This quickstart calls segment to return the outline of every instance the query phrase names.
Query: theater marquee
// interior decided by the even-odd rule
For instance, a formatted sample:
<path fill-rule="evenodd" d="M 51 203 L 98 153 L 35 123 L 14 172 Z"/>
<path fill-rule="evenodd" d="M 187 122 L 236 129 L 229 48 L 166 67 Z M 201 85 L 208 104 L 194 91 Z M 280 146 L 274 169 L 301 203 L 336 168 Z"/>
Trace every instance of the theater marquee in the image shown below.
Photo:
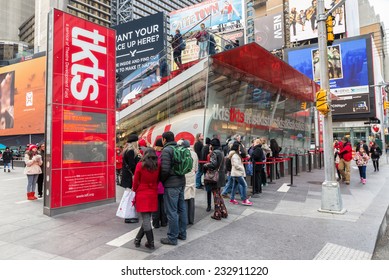
<path fill-rule="evenodd" d="M 115 31 L 111 29 L 89 22 L 58 10 L 53 10 L 49 16 L 49 37 L 48 44 L 46 136 L 46 165 L 45 214 L 53 215 L 72 210 L 114 201 L 115 197 L 115 47 Z"/>

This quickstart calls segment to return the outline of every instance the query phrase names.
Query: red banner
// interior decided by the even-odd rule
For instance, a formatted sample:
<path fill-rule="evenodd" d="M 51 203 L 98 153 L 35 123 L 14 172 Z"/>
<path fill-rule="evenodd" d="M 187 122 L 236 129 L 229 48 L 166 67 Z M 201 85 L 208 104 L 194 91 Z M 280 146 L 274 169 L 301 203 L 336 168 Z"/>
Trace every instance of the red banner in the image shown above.
<path fill-rule="evenodd" d="M 46 194 L 50 198 L 45 200 L 45 208 L 52 209 L 112 199 L 115 197 L 115 69 L 115 31 L 63 12 L 59 10 L 53 10 L 51 17 L 51 35 L 49 39 L 48 66 L 48 103 L 46 135 L 48 147 L 46 161 L 46 171 L 48 175 L 48 185 Z"/>

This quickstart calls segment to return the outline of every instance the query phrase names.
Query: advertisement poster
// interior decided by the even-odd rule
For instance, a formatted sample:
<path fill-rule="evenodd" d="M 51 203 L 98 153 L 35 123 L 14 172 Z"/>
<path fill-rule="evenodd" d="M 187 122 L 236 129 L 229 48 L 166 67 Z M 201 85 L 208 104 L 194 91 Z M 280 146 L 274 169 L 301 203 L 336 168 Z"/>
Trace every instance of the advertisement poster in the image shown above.
<path fill-rule="evenodd" d="M 46 57 L 42 57 L 0 68 L 0 136 L 14 135 L 35 134 L 40 134 L 44 132 L 45 93 L 45 77 Z"/>
<path fill-rule="evenodd" d="M 255 37 L 255 41 L 264 48 L 269 51 L 276 49 L 280 49 L 284 44 L 284 33 L 283 14 L 281 13 L 275 14 L 254 19 Z"/>
<path fill-rule="evenodd" d="M 348 39 L 335 41 L 333 45 L 328 47 L 328 60 L 329 80 L 331 92 L 338 96 L 338 100 L 333 100 L 334 115 L 341 114 L 367 113 L 371 111 L 369 99 L 371 89 L 368 84 L 373 84 L 373 78 L 370 70 L 372 66 L 371 47 L 371 40 L 369 36 L 361 36 Z M 320 84 L 320 67 L 319 54 L 317 44 L 308 47 L 289 49 L 286 50 L 286 61 L 293 67 L 311 79 Z"/>
<path fill-rule="evenodd" d="M 162 57 L 164 48 L 164 14 L 161 12 L 156 14 L 136 20 L 135 20 L 112 27 L 116 30 L 116 70 L 118 77 L 122 80 L 124 79 L 137 69 L 143 68 L 147 68 L 149 62 L 151 64 L 155 57 Z"/>
<path fill-rule="evenodd" d="M 59 209 L 71 206 L 80 206 L 86 203 L 101 203 L 115 199 L 115 84 L 115 31 L 54 9 L 50 15 L 50 30 L 55 32 L 49 33 L 47 110 L 46 143 L 46 173 L 48 177 L 45 201 L 45 213 L 51 215 Z"/>
<path fill-rule="evenodd" d="M 200 27 L 198 26 L 203 20 L 207 28 L 214 26 L 227 24 L 233 21 L 240 21 L 243 17 L 242 0 L 208 0 L 198 4 L 189 6 L 183 9 L 172 11 L 170 14 L 170 34 L 174 35 L 176 29 L 180 30 L 181 34 L 184 34 L 193 28 L 199 31 Z"/>
<path fill-rule="evenodd" d="M 318 34 L 317 25 L 317 15 L 316 11 L 317 5 L 317 0 L 289 0 L 289 9 L 290 31 L 290 41 L 295 42 L 317 38 Z M 345 31 L 344 5 L 334 10 L 333 16 L 335 17 L 333 30 L 334 34 L 344 33 Z M 329 9 L 335 5 L 340 0 L 325 0 L 325 8 Z"/>

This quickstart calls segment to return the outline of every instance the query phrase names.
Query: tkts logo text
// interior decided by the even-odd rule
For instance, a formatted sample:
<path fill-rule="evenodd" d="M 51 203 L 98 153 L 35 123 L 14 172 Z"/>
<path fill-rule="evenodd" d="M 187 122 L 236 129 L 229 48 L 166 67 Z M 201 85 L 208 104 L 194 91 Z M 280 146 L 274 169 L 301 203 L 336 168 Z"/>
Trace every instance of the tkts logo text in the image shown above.
<path fill-rule="evenodd" d="M 212 116 L 213 118 L 218 120 L 234 122 L 243 123 L 245 122 L 245 113 L 235 108 L 225 108 L 223 105 L 220 109 L 218 104 L 217 104 L 213 106 Z"/>
<path fill-rule="evenodd" d="M 71 82 L 71 93 L 74 98 L 81 101 L 87 99 L 89 94 L 89 100 L 92 101 L 96 100 L 99 95 L 99 85 L 98 81 L 100 77 L 105 78 L 106 74 L 105 70 L 99 67 L 99 62 L 101 62 L 96 55 L 101 54 L 107 54 L 106 43 L 105 36 L 101 35 L 98 30 L 89 31 L 78 27 L 73 27 L 71 31 L 72 37 L 71 44 L 73 48 L 71 59 L 71 75 L 73 75 Z"/>

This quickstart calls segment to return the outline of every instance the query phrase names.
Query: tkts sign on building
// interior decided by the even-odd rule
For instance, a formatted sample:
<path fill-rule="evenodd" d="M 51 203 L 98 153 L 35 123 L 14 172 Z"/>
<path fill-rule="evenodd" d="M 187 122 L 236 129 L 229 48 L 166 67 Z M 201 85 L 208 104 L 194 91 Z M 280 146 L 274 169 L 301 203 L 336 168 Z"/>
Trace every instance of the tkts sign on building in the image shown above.
<path fill-rule="evenodd" d="M 85 207 L 114 201 L 115 197 L 115 86 L 115 31 L 111 29 L 89 22 L 58 10 L 53 10 L 49 16 L 49 23 L 47 84 L 46 137 L 46 170 L 45 213 L 51 215 Z"/>

